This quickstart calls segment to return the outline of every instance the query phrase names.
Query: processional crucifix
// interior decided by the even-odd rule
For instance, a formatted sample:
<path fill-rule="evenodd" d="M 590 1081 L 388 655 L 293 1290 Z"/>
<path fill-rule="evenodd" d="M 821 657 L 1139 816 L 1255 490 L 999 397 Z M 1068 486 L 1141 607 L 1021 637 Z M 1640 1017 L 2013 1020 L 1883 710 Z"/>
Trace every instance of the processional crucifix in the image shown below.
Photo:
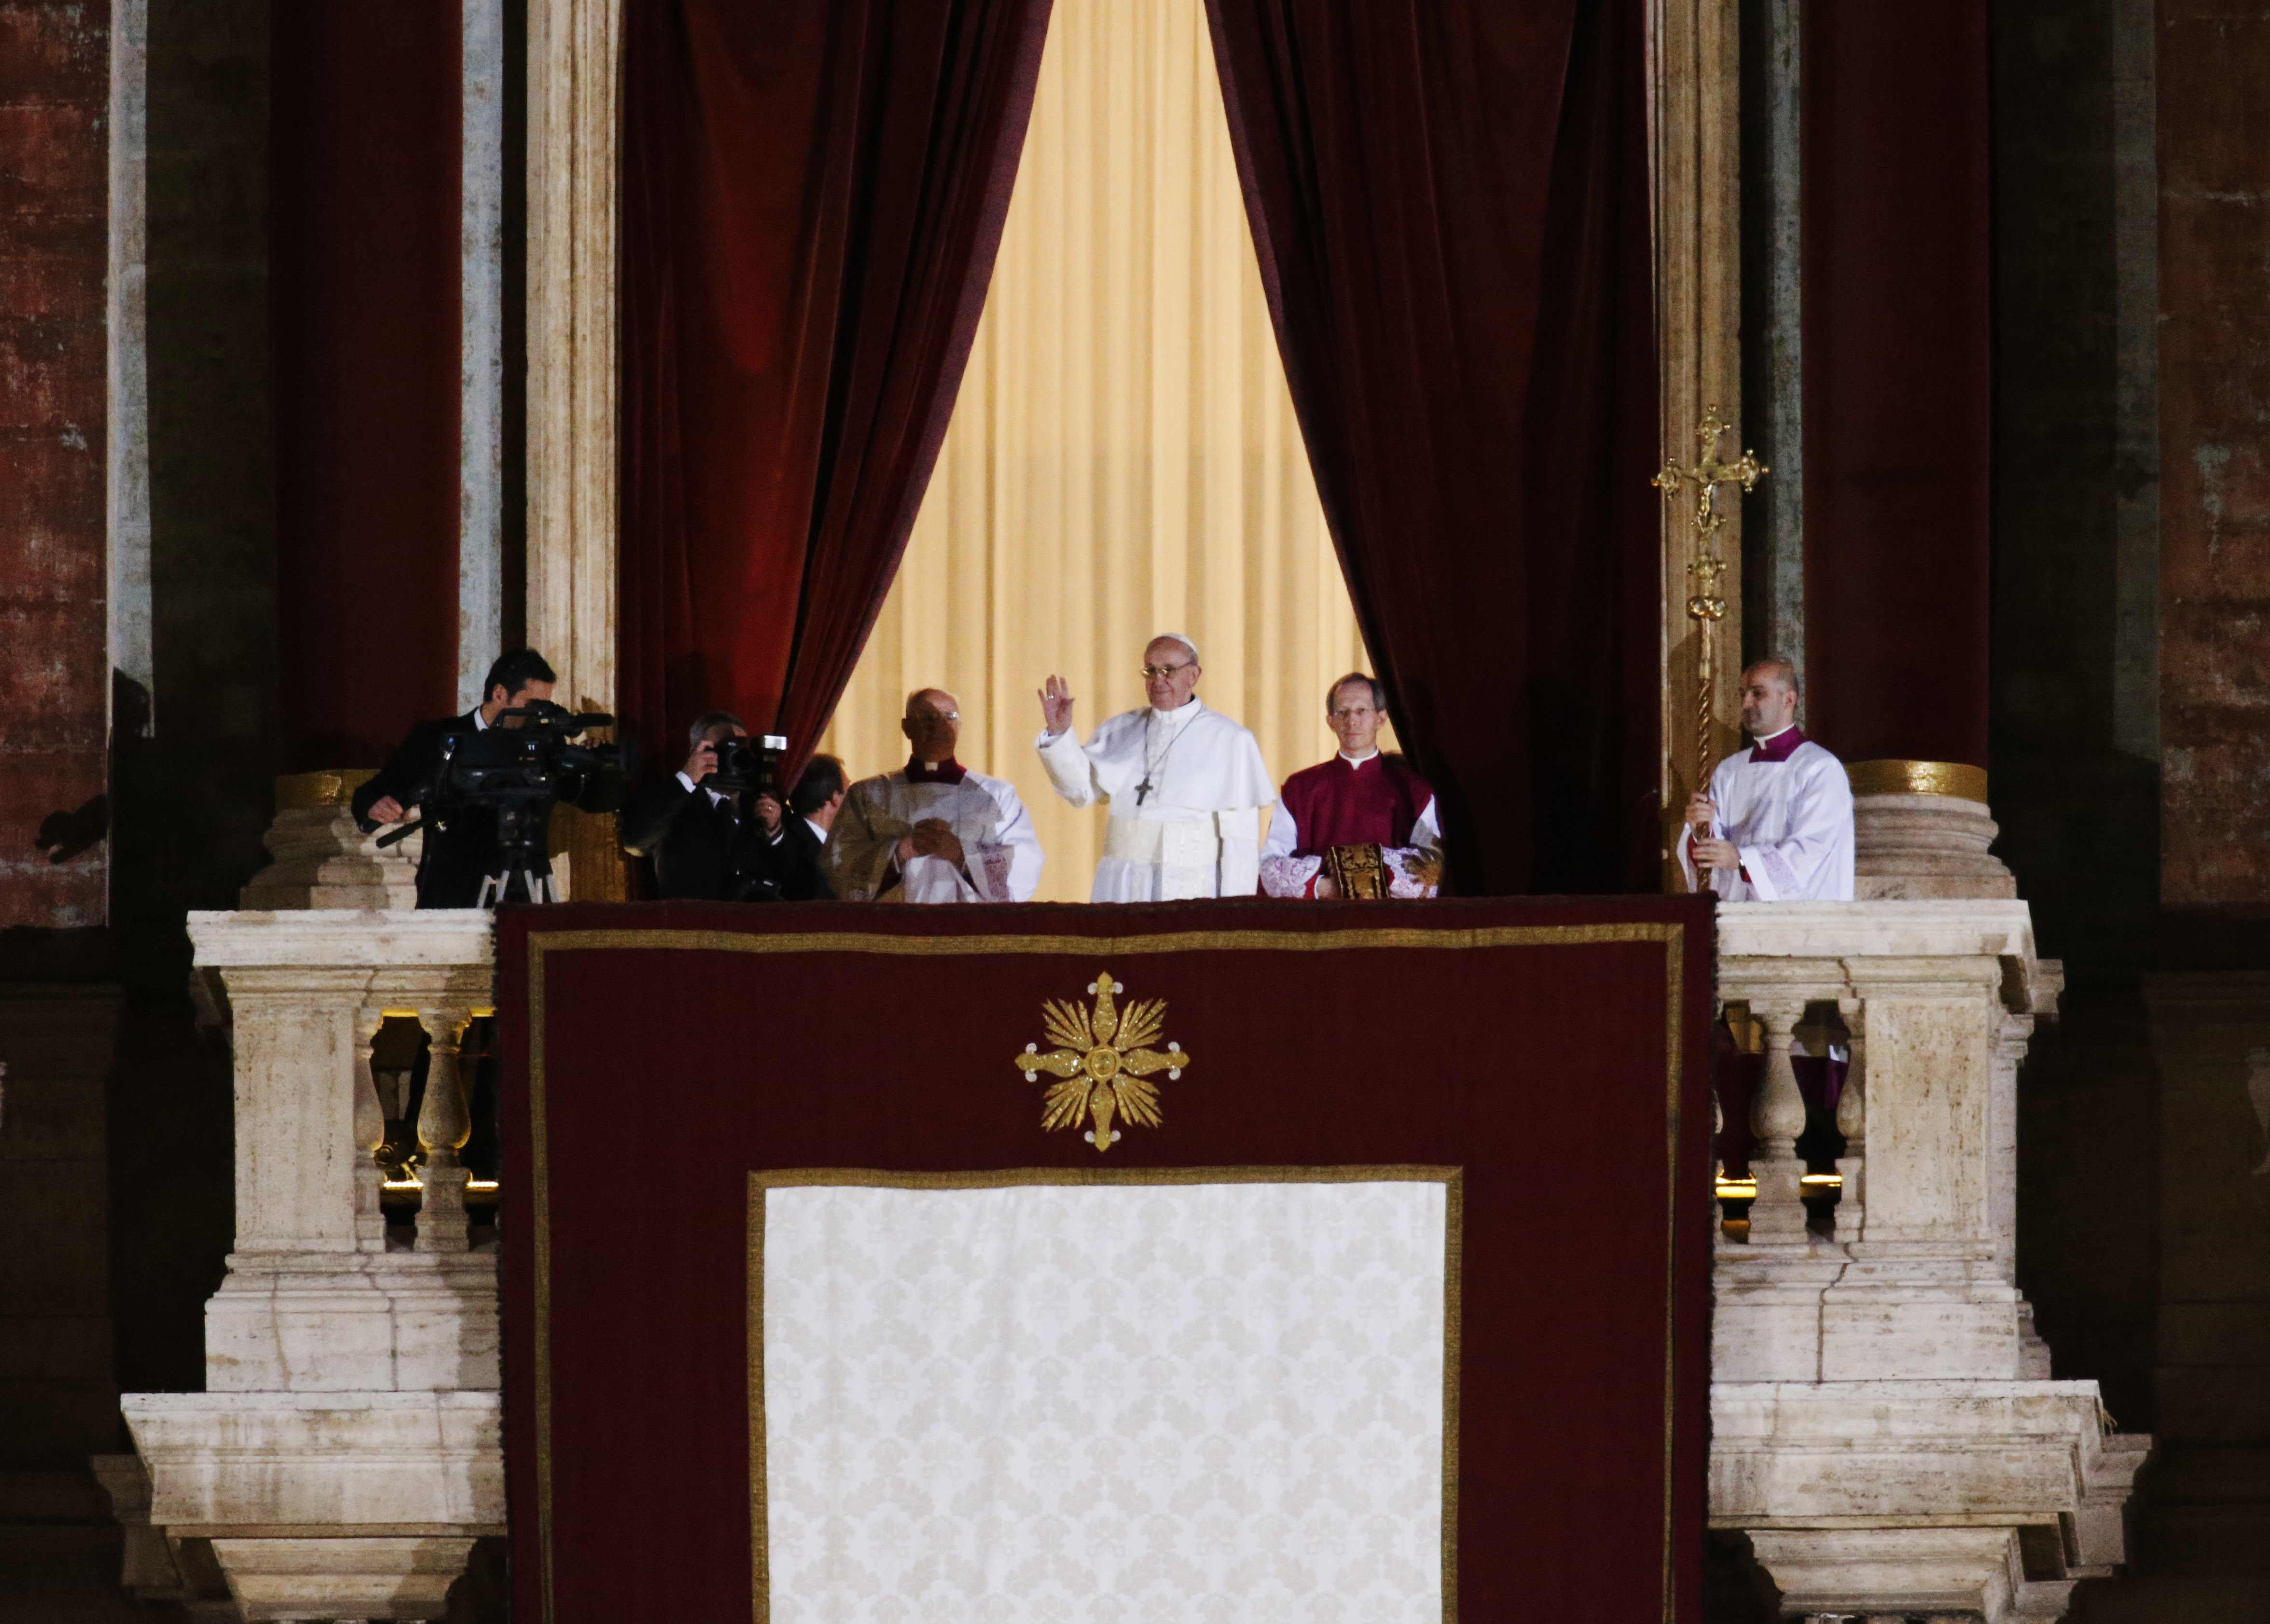
<path fill-rule="evenodd" d="M 1698 637 L 1695 791 L 1703 792 L 1710 781 L 1713 690 L 1712 628 L 1725 615 L 1726 603 L 1717 591 L 1726 564 L 1718 555 L 1718 534 L 1727 516 L 1717 501 L 1720 486 L 1738 483 L 1746 493 L 1769 471 L 1747 449 L 1732 463 L 1721 459 L 1717 448 L 1732 426 L 1721 419 L 1714 402 L 1695 432 L 1701 455 L 1691 467 L 1668 457 L 1651 483 L 1664 492 L 1666 501 L 1676 501 L 1686 486 L 1697 491 L 1692 519 L 1696 534 L 1696 555 L 1686 567 L 1697 590 L 1686 604 L 1688 616 L 1696 622 Z"/>

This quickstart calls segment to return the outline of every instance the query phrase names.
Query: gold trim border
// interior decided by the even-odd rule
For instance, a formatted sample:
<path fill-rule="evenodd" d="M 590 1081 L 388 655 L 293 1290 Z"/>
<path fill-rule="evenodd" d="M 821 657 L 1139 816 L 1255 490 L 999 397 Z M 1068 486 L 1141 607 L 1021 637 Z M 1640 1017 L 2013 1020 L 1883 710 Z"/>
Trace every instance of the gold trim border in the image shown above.
<path fill-rule="evenodd" d="M 1016 935 L 918 937 L 847 931 L 758 934 L 716 931 L 608 929 L 528 932 L 528 1018 L 535 1326 L 534 1371 L 538 1519 L 545 1624 L 556 1619 L 553 1528 L 550 1245 L 545 1082 L 545 963 L 552 952 L 649 948 L 753 953 L 841 952 L 894 956 L 959 956 L 1114 953 L 1121 955 L 1199 951 L 1330 952 L 1382 948 L 1466 950 L 1504 946 L 1660 943 L 1665 953 L 1666 1197 L 1662 1589 L 1664 1619 L 1675 1620 L 1675 1429 L 1680 1144 L 1681 1137 L 1685 925 L 1681 922 L 1640 920 L 1610 924 L 1486 926 L 1458 931 L 1377 928 L 1331 931 L 1205 931 L 1111 936 Z"/>
<path fill-rule="evenodd" d="M 905 1173 L 859 1168 L 805 1168 L 753 1171 L 747 1175 L 747 1345 L 753 1624 L 769 1624 L 768 1443 L 764 1400 L 764 1242 L 767 1193 L 771 1190 L 814 1187 L 947 1190 L 1049 1186 L 1096 1187 L 1414 1183 L 1442 1184 L 1445 1194 L 1441 1562 L 1443 1624 L 1457 1620 L 1458 1442 L 1462 1309 L 1464 1168 L 1457 1167 L 1402 1164 L 1140 1168 L 1024 1168 L 972 1172 Z"/>
<path fill-rule="evenodd" d="M 1845 764 L 1851 791 L 1855 796 L 1900 794 L 1953 797 L 1986 803 L 1988 799 L 1988 774 L 1984 768 L 1959 763 L 1895 760 L 1879 760 Z"/>

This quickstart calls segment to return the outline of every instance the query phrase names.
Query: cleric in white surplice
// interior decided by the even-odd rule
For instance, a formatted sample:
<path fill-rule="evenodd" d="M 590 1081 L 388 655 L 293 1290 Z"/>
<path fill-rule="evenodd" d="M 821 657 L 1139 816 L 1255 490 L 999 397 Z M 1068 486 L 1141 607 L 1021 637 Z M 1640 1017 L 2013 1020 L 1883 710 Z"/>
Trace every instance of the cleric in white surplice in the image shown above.
<path fill-rule="evenodd" d="M 948 690 L 928 688 L 909 694 L 901 728 L 912 748 L 907 767 L 849 785 L 820 856 L 820 868 L 832 891 L 844 900 L 938 903 L 1027 901 L 1035 894 L 1044 856 L 1027 813 L 1010 783 L 963 768 L 955 759 L 961 719 L 957 697 Z"/>
<path fill-rule="evenodd" d="M 1754 745 L 1722 761 L 1712 775 L 1710 794 L 1693 796 L 1680 842 L 1680 857 L 1690 890 L 1700 889 L 1698 869 L 1708 871 L 1708 884 L 1725 901 L 1851 901 L 1854 894 L 1855 850 L 1852 797 L 1844 767 L 1829 751 L 1806 738 L 1795 722 L 1799 697 L 1793 668 L 1785 661 L 1769 660 L 1751 666 L 1743 672 L 1742 722 Z"/>
<path fill-rule="evenodd" d="M 1091 900 L 1097 902 L 1131 902 L 1255 894 L 1258 886 L 1259 812 L 1277 800 L 1276 786 L 1251 731 L 1198 701 L 1195 691 L 1201 671 L 1195 643 L 1176 633 L 1155 637 L 1145 649 L 1143 672 L 1150 706 L 1107 719 L 1083 746 L 1072 730 L 1073 698 L 1061 677 L 1050 676 L 1041 693 L 1045 727 L 1036 742 L 1041 759 L 1057 792 L 1074 806 L 1091 805 L 1100 794 L 1110 801 L 1104 853 L 1098 861 Z"/>

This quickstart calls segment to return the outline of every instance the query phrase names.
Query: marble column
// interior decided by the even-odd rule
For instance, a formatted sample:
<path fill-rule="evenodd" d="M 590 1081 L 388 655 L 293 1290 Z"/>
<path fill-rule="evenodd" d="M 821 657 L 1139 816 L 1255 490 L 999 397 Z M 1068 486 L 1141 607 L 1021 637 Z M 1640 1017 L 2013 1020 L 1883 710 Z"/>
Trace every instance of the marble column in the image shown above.
<path fill-rule="evenodd" d="M 1696 426 L 1712 404 L 1730 421 L 1741 418 L 1740 324 L 1739 6 L 1734 0 L 1661 0 L 1651 8 L 1651 56 L 1662 452 L 1684 463 L 1695 459 Z M 1699 558 L 1688 504 L 1665 503 L 1663 524 L 1663 701 L 1660 714 L 1662 791 L 1666 815 L 1685 804 L 1694 773 L 1695 706 L 1702 641 L 1684 606 L 1695 590 L 1688 567 Z M 1737 508 L 1718 538 L 1717 556 L 1728 567 L 1718 582 L 1727 617 L 1712 630 L 1712 755 L 1733 748 L 1743 596 L 1741 515 Z M 1665 849 L 1667 886 L 1676 871 Z"/>
<path fill-rule="evenodd" d="M 486 668 L 501 649 L 504 588 L 502 546 L 502 433 L 504 102 L 506 57 L 503 0 L 462 0 L 460 186 L 460 336 L 461 364 L 456 707 L 461 713 L 483 701 Z"/>
<path fill-rule="evenodd" d="M 528 636 L 559 671 L 558 700 L 579 709 L 612 712 L 616 695 L 617 538 L 616 197 L 621 0 L 530 0 L 528 13 Z M 554 815 L 555 844 L 565 846 L 576 900 L 618 900 L 626 894 L 627 875 L 612 814 L 589 815 L 564 807 Z"/>
<path fill-rule="evenodd" d="M 1745 431 L 1771 472 L 1750 500 L 1744 537 L 1743 658 L 1787 658 L 1803 679 L 1806 664 L 1804 540 L 1802 203 L 1802 0 L 1766 0 L 1747 23 L 1744 41 L 1743 265 Z"/>
<path fill-rule="evenodd" d="M 143 695 L 135 715 L 112 721 L 145 736 L 154 731 L 154 646 L 152 597 L 152 530 L 146 308 L 147 0 L 113 0 L 109 112 L 110 122 L 108 308 L 107 495 L 109 661 L 116 680 Z"/>

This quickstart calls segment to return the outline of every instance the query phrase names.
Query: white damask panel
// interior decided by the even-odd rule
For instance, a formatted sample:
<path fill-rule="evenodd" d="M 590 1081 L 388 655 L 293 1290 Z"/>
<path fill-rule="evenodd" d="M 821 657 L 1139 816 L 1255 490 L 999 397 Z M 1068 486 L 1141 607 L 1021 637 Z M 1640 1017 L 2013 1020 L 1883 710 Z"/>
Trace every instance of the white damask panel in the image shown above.
<path fill-rule="evenodd" d="M 764 1192 L 762 1393 L 769 1617 L 776 1624 L 1118 1624 L 1191 1620 L 1440 1624 L 1442 1597 L 1447 1192 L 1440 1181 L 916 1189 L 832 1186 L 773 1188 Z"/>

